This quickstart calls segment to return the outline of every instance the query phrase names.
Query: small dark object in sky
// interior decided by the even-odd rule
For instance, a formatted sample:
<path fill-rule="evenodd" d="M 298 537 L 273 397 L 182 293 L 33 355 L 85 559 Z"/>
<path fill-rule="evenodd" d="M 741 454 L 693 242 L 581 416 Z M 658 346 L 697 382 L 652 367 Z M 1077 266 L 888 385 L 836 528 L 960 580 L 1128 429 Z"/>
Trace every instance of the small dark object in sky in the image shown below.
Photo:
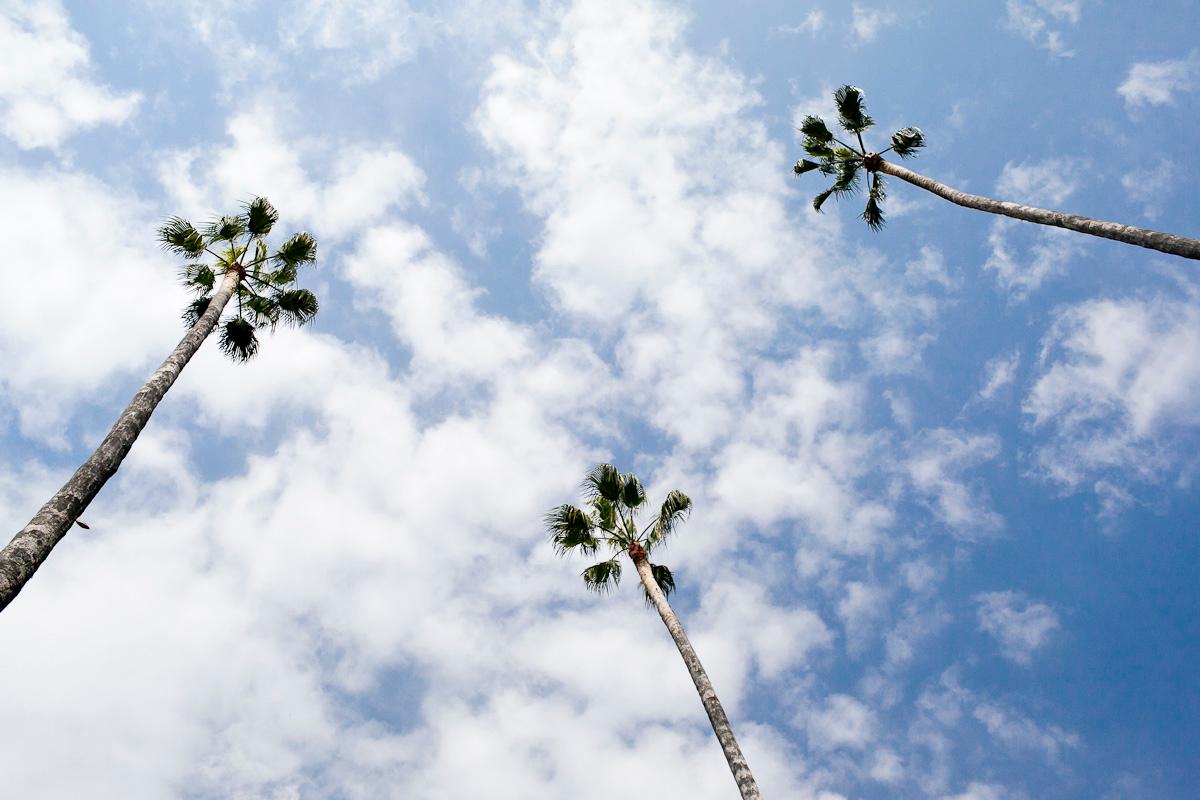
<path fill-rule="evenodd" d="M 75 523 L 77 525 L 81 528 L 86 530 L 90 530 L 90 526 L 80 520 L 76 520 Z"/>

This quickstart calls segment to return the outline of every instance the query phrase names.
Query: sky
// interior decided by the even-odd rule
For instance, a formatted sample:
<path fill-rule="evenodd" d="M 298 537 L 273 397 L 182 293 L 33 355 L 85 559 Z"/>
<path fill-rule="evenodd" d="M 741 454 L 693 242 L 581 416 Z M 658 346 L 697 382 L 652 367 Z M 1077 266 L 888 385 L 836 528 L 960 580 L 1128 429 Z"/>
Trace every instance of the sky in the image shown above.
<path fill-rule="evenodd" d="M 250 364 L 231 364 L 208 342 L 169 394 L 117 474 L 0 620 L 0 773 L 12 797 L 229 798 L 730 798 L 736 790 L 677 651 L 631 580 L 605 597 L 584 590 L 581 561 L 557 559 L 542 524 L 549 508 L 580 500 L 579 481 L 593 464 L 610 461 L 643 477 L 653 503 L 680 488 L 695 510 L 661 557 L 676 574 L 675 602 L 766 798 L 1000 800 L 1191 798 L 1200 779 L 1200 500 L 1200 272 L 1186 259 L 973 212 L 892 180 L 881 233 L 865 228 L 859 197 L 811 210 L 821 176 L 792 174 L 804 115 L 832 116 L 832 91 L 848 82 L 864 89 L 877 148 L 900 126 L 921 126 L 929 145 L 909 167 L 964 190 L 1197 237 L 1198 5 L 1067 0 L 952 2 L 221 0 L 0 0 L 0 239 L 7 253 L 0 303 L 0 516 L 15 533 L 91 451 L 129 398 L 182 335 L 179 263 L 156 246 L 155 226 L 176 213 L 202 223 L 262 194 L 279 208 L 278 236 L 305 229 L 319 240 L 319 263 L 301 277 L 322 301 L 313 326 L 273 332 Z"/>

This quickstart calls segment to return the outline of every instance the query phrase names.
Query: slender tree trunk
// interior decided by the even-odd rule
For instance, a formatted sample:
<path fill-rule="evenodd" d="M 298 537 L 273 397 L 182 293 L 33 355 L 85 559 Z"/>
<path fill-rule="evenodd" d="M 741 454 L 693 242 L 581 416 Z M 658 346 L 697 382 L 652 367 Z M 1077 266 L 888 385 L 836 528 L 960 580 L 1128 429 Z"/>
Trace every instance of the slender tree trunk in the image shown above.
<path fill-rule="evenodd" d="M 1117 223 L 1092 219 L 1084 216 L 1017 204 L 962 192 L 876 156 L 866 162 L 869 169 L 876 170 L 901 179 L 961 206 L 1039 224 L 1058 227 L 1118 241 L 1191 259 L 1200 259 L 1200 240 Z"/>
<path fill-rule="evenodd" d="M 13 538 L 0 552 L 0 611 L 7 607 L 109 479 L 117 470 L 159 403 L 215 326 L 225 306 L 232 296 L 240 278 L 239 273 L 231 268 L 225 275 L 205 312 L 133 398 L 99 446 L 66 483 Z"/>
<path fill-rule="evenodd" d="M 688 669 L 716 736 L 722 748 L 743 800 L 761 800 L 761 795 L 755 780 L 737 742 L 728 719 L 709 678 L 689 640 L 680 622 L 654 578 L 644 550 L 636 544 L 630 547 L 630 554 L 645 589 L 671 635 Z"/>

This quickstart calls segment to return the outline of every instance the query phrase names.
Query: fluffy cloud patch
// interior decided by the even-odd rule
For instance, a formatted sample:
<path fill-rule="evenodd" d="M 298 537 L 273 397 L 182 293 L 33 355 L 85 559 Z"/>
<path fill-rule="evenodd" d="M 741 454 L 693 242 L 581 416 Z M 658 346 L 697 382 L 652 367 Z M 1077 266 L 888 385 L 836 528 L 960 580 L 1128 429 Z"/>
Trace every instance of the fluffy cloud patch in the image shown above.
<path fill-rule="evenodd" d="M 0 130 L 23 149 L 43 147 L 56 148 L 74 133 L 103 124 L 121 123 L 133 114 L 142 97 L 137 92 L 117 93 L 93 81 L 88 42 L 72 27 L 65 11 L 57 0 L 4 0 L 0 5 L 0 85 Z"/>
<path fill-rule="evenodd" d="M 882 28 L 895 24 L 898 20 L 896 14 L 881 8 L 867 8 L 855 2 L 852 7 L 851 31 L 856 41 L 864 44 L 874 42 Z"/>
<path fill-rule="evenodd" d="M 1171 444 L 1171 435 L 1193 430 L 1199 421 L 1194 400 L 1200 381 L 1200 305 L 1194 297 L 1176 298 L 1160 295 L 1120 300 L 1100 299 L 1061 309 L 1044 343 L 1040 361 L 1041 373 L 1022 407 L 1036 426 L 1050 431 L 1051 440 L 1038 451 L 1037 462 L 1049 478 L 1075 489 L 1089 476 L 1100 477 L 1108 471 L 1143 480 L 1160 480 L 1167 468 L 1188 454 Z"/>
<path fill-rule="evenodd" d="M 1125 101 L 1127 108 L 1138 108 L 1145 105 L 1172 105 L 1177 94 L 1194 90 L 1200 81 L 1200 51 L 1193 49 L 1186 58 L 1153 62 L 1139 62 L 1132 64 L 1125 80 L 1118 86 L 1117 91 Z"/>
<path fill-rule="evenodd" d="M 1016 663 L 1027 666 L 1031 663 L 1034 653 L 1047 644 L 1052 633 L 1059 628 L 1058 615 L 1045 603 L 1028 601 L 1021 593 L 1009 591 L 980 594 L 975 598 L 979 628 L 996 639 L 1004 656 Z M 987 713 L 987 718 L 995 721 L 999 720 L 995 714 Z"/>
<path fill-rule="evenodd" d="M 1158 163 L 1151 167 L 1131 170 L 1121 176 L 1120 182 L 1130 198 L 1142 204 L 1142 214 L 1149 219 L 1155 219 L 1161 212 L 1164 201 L 1170 196 L 1178 166 L 1166 159 L 1160 159 Z"/>
<path fill-rule="evenodd" d="M 109 400 L 105 393 L 113 378 L 149 369 L 156 358 L 165 358 L 184 332 L 177 316 L 188 298 L 175 284 L 175 266 L 155 249 L 154 231 L 157 221 L 139 202 L 90 177 L 65 171 L 0 170 L 0 239 L 22 257 L 23 268 L 12 268 L 0 297 L 0 358 L 5 366 L 0 378 L 6 402 L 16 408 L 24 434 L 66 446 L 61 422 L 72 409 Z"/>
<path fill-rule="evenodd" d="M 422 200 L 423 172 L 402 152 L 388 146 L 344 145 L 335 149 L 295 134 L 285 116 L 266 103 L 253 110 L 233 116 L 227 127 L 229 143 L 166 153 L 158 174 L 181 215 L 203 219 L 215 213 L 227 213 L 253 195 L 266 196 L 280 209 L 282 224 L 293 228 L 308 226 L 315 234 L 341 238 L 352 236 L 384 218 L 388 212 Z"/>

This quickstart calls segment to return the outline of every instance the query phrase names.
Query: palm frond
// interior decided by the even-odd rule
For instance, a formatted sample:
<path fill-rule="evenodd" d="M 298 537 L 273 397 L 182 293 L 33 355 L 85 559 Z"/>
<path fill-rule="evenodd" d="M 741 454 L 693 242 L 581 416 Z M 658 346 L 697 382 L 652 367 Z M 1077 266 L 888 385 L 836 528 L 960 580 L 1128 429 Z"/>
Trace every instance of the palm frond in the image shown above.
<path fill-rule="evenodd" d="M 576 548 L 590 556 L 596 552 L 598 543 L 592 532 L 594 528 L 594 521 L 581 509 L 573 505 L 565 504 L 548 513 L 545 518 L 545 523 L 551 534 L 551 540 L 557 554 L 561 556 Z"/>
<path fill-rule="evenodd" d="M 813 201 L 813 207 L 816 212 L 821 212 L 823 205 L 828 198 L 834 194 L 834 189 L 830 188 L 816 196 Z"/>
<path fill-rule="evenodd" d="M 604 463 L 596 466 L 586 476 L 582 486 L 583 489 L 590 499 L 603 498 L 613 503 L 620 502 L 623 484 L 623 477 L 613 464 Z"/>
<path fill-rule="evenodd" d="M 838 164 L 837 175 L 835 182 L 832 188 L 832 192 L 839 196 L 852 193 L 857 190 L 859 183 L 859 175 L 862 164 L 859 159 L 845 159 Z"/>
<path fill-rule="evenodd" d="M 880 175 L 876 172 L 872 177 L 868 195 L 868 199 L 863 213 L 862 218 L 873 231 L 879 231 L 884 225 L 884 216 L 881 204 L 887 195 Z"/>
<path fill-rule="evenodd" d="M 281 245 L 274 258 L 283 264 L 294 267 L 315 261 L 317 245 L 314 238 L 305 231 L 294 235 Z"/>
<path fill-rule="evenodd" d="M 319 304 L 315 295 L 307 289 L 293 289 L 280 292 L 276 295 L 276 307 L 282 314 L 282 319 L 288 324 L 298 327 L 311 322 L 318 312 Z"/>
<path fill-rule="evenodd" d="M 843 128 L 852 133 L 859 134 L 874 124 L 874 120 L 866 113 L 863 91 L 855 86 L 846 85 L 838 89 L 835 93 L 835 102 L 839 115 L 839 121 Z"/>
<path fill-rule="evenodd" d="M 256 326 L 267 325 L 273 327 L 279 320 L 281 311 L 279 302 L 275 298 L 259 295 L 251 295 L 245 300 L 244 305 L 253 316 L 253 322 Z"/>
<path fill-rule="evenodd" d="M 186 327 L 190 328 L 194 326 L 208 309 L 212 298 L 208 295 L 194 300 L 186 306 L 181 316 Z"/>
<path fill-rule="evenodd" d="M 892 148 L 899 157 L 906 158 L 915 157 L 917 151 L 925 146 L 924 133 L 917 127 L 906 127 L 893 134 L 891 138 Z"/>
<path fill-rule="evenodd" d="M 600 562 L 586 569 L 581 573 L 586 587 L 590 590 L 602 593 L 619 585 L 622 568 L 617 558 Z"/>
<path fill-rule="evenodd" d="M 263 276 L 263 280 L 273 286 L 281 288 L 285 287 L 295 282 L 298 277 L 297 266 L 285 263 L 277 269 L 267 273 Z"/>
<path fill-rule="evenodd" d="M 219 349 L 235 361 L 244 363 L 249 360 L 257 353 L 259 344 L 255 331 L 255 326 L 247 320 L 241 317 L 233 317 L 222 325 L 219 341 Z"/>
<path fill-rule="evenodd" d="M 662 505 L 658 516 L 647 537 L 647 549 L 664 540 L 674 532 L 678 524 L 689 516 L 692 506 L 690 498 L 680 490 L 672 490 L 667 496 Z"/>
<path fill-rule="evenodd" d="M 820 169 L 821 165 L 822 164 L 805 159 L 803 159 L 796 162 L 794 169 L 795 174 L 801 175 L 813 170 Z"/>
<path fill-rule="evenodd" d="M 180 279 L 184 286 L 205 294 L 212 291 L 215 282 L 215 275 L 213 271 L 207 264 L 189 263 L 180 272 Z"/>
<path fill-rule="evenodd" d="M 208 235 L 215 240 L 231 242 L 246 232 L 246 221 L 242 217 L 225 215 L 211 222 L 207 228 Z"/>
<path fill-rule="evenodd" d="M 614 504 L 608 499 L 602 496 L 598 496 L 592 499 L 592 505 L 595 510 L 597 525 L 601 528 L 607 531 L 611 531 L 615 529 L 617 524 L 617 516 Z"/>
<path fill-rule="evenodd" d="M 663 565 L 650 564 L 652 576 L 662 592 L 664 596 L 669 596 L 670 593 L 675 590 L 675 584 L 673 575 L 668 567 Z M 647 604 L 652 606 L 653 602 L 648 591 L 642 585 L 643 597 Z"/>
<path fill-rule="evenodd" d="M 627 473 L 622 476 L 621 504 L 630 509 L 634 509 L 638 508 L 645 503 L 646 499 L 645 490 L 637 476 L 632 473 Z"/>
<path fill-rule="evenodd" d="M 822 118 L 815 115 L 807 115 L 803 119 L 799 128 L 800 132 L 807 138 L 826 143 L 831 142 L 834 138 L 832 133 L 828 128 Z"/>
<path fill-rule="evenodd" d="M 189 259 L 199 258 L 204 252 L 205 242 L 203 237 L 189 221 L 177 216 L 172 216 L 157 231 L 160 243 L 165 250 Z"/>
<path fill-rule="evenodd" d="M 270 202 L 265 197 L 256 197 L 245 205 L 246 228 L 253 236 L 264 236 L 269 234 L 278 219 L 278 212 Z"/>

